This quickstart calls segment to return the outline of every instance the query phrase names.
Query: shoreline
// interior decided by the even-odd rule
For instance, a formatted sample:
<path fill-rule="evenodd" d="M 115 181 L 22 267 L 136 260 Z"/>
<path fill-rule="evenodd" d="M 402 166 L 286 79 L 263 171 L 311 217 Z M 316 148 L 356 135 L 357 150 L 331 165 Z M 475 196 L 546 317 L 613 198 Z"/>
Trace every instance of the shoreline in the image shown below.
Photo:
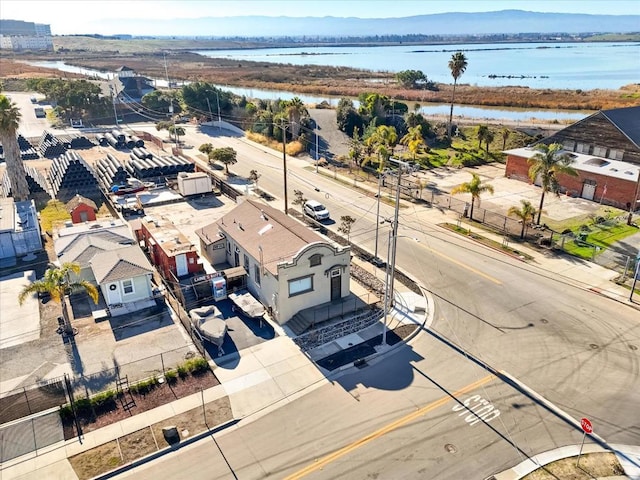
<path fill-rule="evenodd" d="M 437 84 L 438 91 L 409 89 L 400 86 L 391 72 L 372 71 L 347 68 L 307 65 L 275 64 L 266 62 L 240 61 L 208 57 L 195 53 L 178 53 L 174 51 L 165 56 L 174 81 L 204 82 L 238 88 L 264 90 L 321 97 L 356 98 L 362 93 L 379 93 L 408 104 L 410 110 L 415 102 L 424 106 L 451 103 L 452 84 Z M 500 109 L 513 109 L 579 112 L 591 112 L 639 105 L 640 101 L 640 83 L 627 85 L 615 90 L 599 89 L 586 91 L 565 89 L 536 89 L 518 86 L 480 87 L 461 83 L 456 86 L 455 104 L 460 106 L 481 107 Z M 0 69 L 7 91 L 12 80 L 38 77 L 69 78 L 86 78 L 91 79 L 91 75 L 65 72 L 58 69 L 32 66 L 23 62 L 54 61 L 63 62 L 77 67 L 112 73 L 124 65 L 147 77 L 161 79 L 166 77 L 164 57 L 158 53 L 131 55 L 105 51 L 99 52 L 83 51 L 58 53 L 21 55 L 10 58 L 0 58 Z"/>

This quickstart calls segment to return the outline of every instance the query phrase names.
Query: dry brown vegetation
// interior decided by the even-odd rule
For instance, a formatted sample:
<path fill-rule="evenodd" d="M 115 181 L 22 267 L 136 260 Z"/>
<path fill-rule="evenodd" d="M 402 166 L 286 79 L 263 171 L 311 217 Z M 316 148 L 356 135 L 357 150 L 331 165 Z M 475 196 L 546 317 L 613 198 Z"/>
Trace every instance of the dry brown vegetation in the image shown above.
<path fill-rule="evenodd" d="M 624 472 L 614 453 L 606 452 L 581 455 L 579 464 L 577 466 L 577 457 L 570 457 L 556 461 L 546 465 L 544 469 L 539 469 L 523 477 L 523 480 L 555 480 L 559 479 L 568 480 L 589 480 L 597 478 L 623 475 Z"/>
<path fill-rule="evenodd" d="M 165 57 L 160 51 L 167 51 L 166 60 L 172 80 L 207 81 L 222 85 L 289 91 L 304 94 L 357 97 L 361 92 L 378 92 L 409 103 L 411 109 L 414 103 L 450 103 L 452 84 L 439 84 L 438 92 L 404 89 L 397 84 L 393 73 L 351 69 L 342 67 L 302 66 L 208 58 L 184 50 L 198 48 L 208 48 L 204 44 L 197 47 L 185 40 L 180 43 L 156 40 L 112 41 L 89 39 L 81 42 L 83 37 L 56 37 L 56 47 L 65 47 L 64 53 L 17 56 L 0 59 L 0 70 L 3 78 L 34 76 L 74 76 L 56 71 L 29 66 L 16 60 L 63 60 L 78 66 L 112 72 L 125 65 L 144 75 L 156 78 L 165 78 Z M 594 110 L 626 107 L 640 104 L 640 84 L 629 85 L 618 90 L 565 90 L 533 89 L 526 87 L 480 87 L 465 85 L 463 76 L 456 90 L 456 104 L 526 108 Z M 218 48 L 231 48 L 239 45 L 217 45 Z"/>
<path fill-rule="evenodd" d="M 80 480 L 92 478 L 105 473 L 127 463 L 134 461 L 168 446 L 163 434 L 162 429 L 167 426 L 176 426 L 182 440 L 228 422 L 233 419 L 230 403 L 228 397 L 223 397 L 205 405 L 206 420 L 201 406 L 114 440 L 69 458 L 70 463 Z"/>

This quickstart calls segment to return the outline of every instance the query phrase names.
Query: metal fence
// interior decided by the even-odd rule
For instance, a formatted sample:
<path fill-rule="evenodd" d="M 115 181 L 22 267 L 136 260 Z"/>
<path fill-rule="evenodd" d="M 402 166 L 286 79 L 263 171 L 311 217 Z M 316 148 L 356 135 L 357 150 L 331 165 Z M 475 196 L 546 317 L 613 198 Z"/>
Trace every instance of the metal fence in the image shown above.
<path fill-rule="evenodd" d="M 61 420 L 57 409 L 46 414 L 30 418 L 26 418 L 0 427 L 0 463 L 4 463 L 12 459 L 38 450 L 53 444 L 64 440 L 64 435 Z"/>
<path fill-rule="evenodd" d="M 155 376 L 162 376 L 167 370 L 175 368 L 189 359 L 200 356 L 198 352 L 190 346 L 185 346 L 180 348 L 168 351 L 152 356 L 142 358 L 132 362 L 104 369 L 93 374 L 75 376 L 70 379 L 73 393 L 76 398 L 80 396 L 88 397 L 107 390 L 116 390 L 116 384 L 119 378 L 127 377 L 130 385 Z"/>
<path fill-rule="evenodd" d="M 57 407 L 66 403 L 66 395 L 63 377 L 58 377 L 53 379 L 37 383 L 4 393 L 0 401 L 0 424 L 4 424 L 52 408 Z"/>
<path fill-rule="evenodd" d="M 523 226 L 521 220 L 498 213 L 475 205 L 473 213 L 473 220 L 491 228 L 498 233 L 514 240 L 519 239 L 527 243 L 563 251 L 567 251 L 566 247 L 575 241 L 573 235 L 564 235 L 546 227 L 533 224 L 525 224 L 523 233 Z M 626 276 L 631 275 L 635 266 L 635 259 L 633 252 L 614 247 L 608 249 L 582 242 L 581 246 L 591 247 L 592 253 L 588 260 Z M 462 217 L 467 217 L 471 215 L 469 203 L 453 196 L 451 194 L 427 188 L 420 192 L 419 199 L 426 202 L 434 207 L 455 211 Z"/>

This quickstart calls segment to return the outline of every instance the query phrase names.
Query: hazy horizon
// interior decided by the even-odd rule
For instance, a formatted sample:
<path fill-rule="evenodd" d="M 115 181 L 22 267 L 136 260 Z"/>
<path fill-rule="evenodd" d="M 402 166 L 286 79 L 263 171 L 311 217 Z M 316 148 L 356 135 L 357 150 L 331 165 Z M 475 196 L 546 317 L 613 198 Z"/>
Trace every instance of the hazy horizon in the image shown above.
<path fill-rule="evenodd" d="M 640 15 L 640 2 L 633 0 L 613 0 L 604 2 L 600 0 L 539 0 L 533 5 L 527 0 L 455 0 L 445 1 L 399 0 L 391 3 L 381 0 L 272 0 L 182 0 L 89 0 L 85 1 L 69 0 L 1 0 L 0 18 L 50 24 L 53 35 L 82 34 L 100 34 L 104 35 L 125 34 L 136 35 L 136 29 L 144 30 L 145 23 L 152 20 L 166 21 L 170 20 L 260 16 L 275 17 L 287 17 L 385 19 L 444 13 L 474 13 L 516 10 L 539 13 L 566 13 L 596 15 Z M 173 35 L 166 31 L 152 33 L 141 33 L 141 35 Z M 251 34 L 248 32 L 237 32 L 239 36 Z M 70 22 L 69 12 L 73 12 L 73 18 Z"/>

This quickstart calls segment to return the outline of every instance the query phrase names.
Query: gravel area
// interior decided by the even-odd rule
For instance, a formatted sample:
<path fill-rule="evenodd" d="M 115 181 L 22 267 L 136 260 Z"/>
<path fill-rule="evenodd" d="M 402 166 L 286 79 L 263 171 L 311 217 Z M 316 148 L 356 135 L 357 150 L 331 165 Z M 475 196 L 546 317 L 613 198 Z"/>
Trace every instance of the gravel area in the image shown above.
<path fill-rule="evenodd" d="M 336 156 L 348 154 L 349 147 L 348 146 L 349 137 L 337 128 L 336 113 L 335 109 L 308 109 L 311 118 L 316 122 L 319 139 L 319 155 L 329 160 Z"/>

